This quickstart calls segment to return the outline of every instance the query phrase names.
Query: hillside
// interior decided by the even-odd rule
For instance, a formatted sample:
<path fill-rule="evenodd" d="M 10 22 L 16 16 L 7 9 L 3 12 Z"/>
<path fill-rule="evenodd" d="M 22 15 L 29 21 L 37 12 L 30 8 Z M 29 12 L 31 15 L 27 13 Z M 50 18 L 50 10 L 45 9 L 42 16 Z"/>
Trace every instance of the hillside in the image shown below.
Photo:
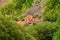
<path fill-rule="evenodd" d="M 60 40 L 60 0 L 0 0 L 0 40 Z"/>

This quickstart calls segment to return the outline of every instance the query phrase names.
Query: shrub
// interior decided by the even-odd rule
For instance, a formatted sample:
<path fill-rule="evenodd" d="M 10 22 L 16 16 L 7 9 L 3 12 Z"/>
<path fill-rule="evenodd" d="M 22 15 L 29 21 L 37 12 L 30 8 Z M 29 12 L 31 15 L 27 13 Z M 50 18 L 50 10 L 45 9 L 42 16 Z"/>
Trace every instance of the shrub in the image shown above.
<path fill-rule="evenodd" d="M 47 13 L 43 14 L 44 18 L 44 21 L 55 22 L 57 21 L 57 13 L 54 13 L 56 12 L 52 10 Z"/>
<path fill-rule="evenodd" d="M 20 11 L 22 7 L 26 0 L 13 0 L 15 7 L 14 9 L 17 10 L 19 9 Z"/>
<path fill-rule="evenodd" d="M 59 13 L 56 13 L 60 10 L 58 10 L 60 3 L 59 5 L 60 1 L 58 0 L 59 1 L 55 0 L 46 0 L 45 4 L 46 3 L 44 6 L 44 10 L 43 14 L 44 16 L 44 20 L 51 22 L 56 22 L 57 18 L 57 14 Z"/>
<path fill-rule="evenodd" d="M 60 14 L 58 12 L 57 23 L 59 26 L 60 24 Z"/>
<path fill-rule="evenodd" d="M 27 1 L 23 4 L 27 7 L 25 8 L 30 8 L 31 7 L 34 0 L 25 0 Z"/>
<path fill-rule="evenodd" d="M 23 29 L 27 30 L 25 31 L 28 33 L 32 35 L 34 36 L 32 37 L 34 37 L 38 40 L 52 40 L 54 32 L 56 32 L 58 29 L 59 28 L 57 24 L 56 23 L 46 22 L 40 22 L 42 23 L 37 23 L 37 24 L 33 26 L 29 26 Z"/>
<path fill-rule="evenodd" d="M 20 15 L 22 11 L 22 9 L 25 9 L 21 7 L 24 7 L 26 4 L 26 7 L 28 7 L 32 6 L 33 0 L 11 0 L 13 1 L 6 4 L 6 5 L 0 8 L 1 13 L 4 15 L 6 14 L 9 15 L 13 14 L 14 15 Z"/>
<path fill-rule="evenodd" d="M 35 2 L 37 6 L 38 5 L 39 5 L 41 1 L 42 0 L 38 0 Z"/>
<path fill-rule="evenodd" d="M 0 40 L 24 40 L 25 39 L 24 36 L 23 32 L 18 28 L 19 26 L 15 23 L 9 20 L 7 20 L 4 18 L 2 17 L 4 16 L 0 16 Z"/>
<path fill-rule="evenodd" d="M 60 40 L 60 30 L 58 31 L 57 31 L 53 37 L 53 40 Z"/>
<path fill-rule="evenodd" d="M 3 15 L 7 14 L 8 15 L 12 15 L 10 14 L 14 13 L 15 9 L 14 11 L 14 7 L 13 4 L 7 4 L 7 5 L 1 8 L 1 10 L 0 10 Z"/>
<path fill-rule="evenodd" d="M 25 40 L 36 40 L 33 36 L 28 33 L 26 33 L 25 36 Z"/>

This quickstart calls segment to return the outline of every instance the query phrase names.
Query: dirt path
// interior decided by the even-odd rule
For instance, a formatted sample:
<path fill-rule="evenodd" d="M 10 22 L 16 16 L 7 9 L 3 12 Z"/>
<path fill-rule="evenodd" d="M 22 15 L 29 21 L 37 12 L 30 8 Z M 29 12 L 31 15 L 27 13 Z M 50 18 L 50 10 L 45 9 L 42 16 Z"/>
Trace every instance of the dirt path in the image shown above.
<path fill-rule="evenodd" d="M 2 6 L 6 4 L 9 0 L 0 0 L 0 6 Z"/>
<path fill-rule="evenodd" d="M 37 0 L 34 0 L 34 2 L 31 9 L 28 9 L 24 12 L 27 14 L 35 15 L 33 14 L 38 13 L 40 16 L 42 11 L 42 10 L 44 2 L 45 2 L 45 0 L 41 0 L 40 4 L 38 5 L 35 4 L 35 1 Z"/>

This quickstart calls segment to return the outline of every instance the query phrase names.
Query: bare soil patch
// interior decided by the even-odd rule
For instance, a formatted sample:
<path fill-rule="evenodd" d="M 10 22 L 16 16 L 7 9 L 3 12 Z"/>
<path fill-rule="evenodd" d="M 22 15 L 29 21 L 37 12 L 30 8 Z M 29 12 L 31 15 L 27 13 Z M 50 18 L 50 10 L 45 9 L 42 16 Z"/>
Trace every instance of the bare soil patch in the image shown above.
<path fill-rule="evenodd" d="M 0 6 L 2 6 L 6 4 L 6 2 L 7 4 L 9 0 L 0 0 Z"/>

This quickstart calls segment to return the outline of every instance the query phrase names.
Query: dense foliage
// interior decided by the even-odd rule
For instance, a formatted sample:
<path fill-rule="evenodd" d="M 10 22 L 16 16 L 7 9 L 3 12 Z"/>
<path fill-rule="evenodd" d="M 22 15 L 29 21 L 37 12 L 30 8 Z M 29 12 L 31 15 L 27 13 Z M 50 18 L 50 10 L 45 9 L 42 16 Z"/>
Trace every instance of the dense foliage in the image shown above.
<path fill-rule="evenodd" d="M 53 38 L 53 40 L 60 40 L 60 30 L 56 32 Z"/>
<path fill-rule="evenodd" d="M 10 20 L 6 20 L 3 16 L 0 16 L 0 40 L 24 40 L 24 36 L 21 30 L 17 27 L 20 27 L 15 23 Z"/>
<path fill-rule="evenodd" d="M 46 22 L 41 22 L 39 23 L 38 23 L 32 26 L 27 26 L 25 27 L 24 25 L 24 29 L 27 30 L 25 31 L 31 35 L 33 35 L 33 37 L 34 37 L 38 40 L 52 40 L 53 36 L 53 35 L 59 28 L 59 27 L 56 23 Z M 43 24 L 44 24 L 44 25 L 43 26 Z"/>
<path fill-rule="evenodd" d="M 8 15 L 13 15 L 11 14 L 16 15 L 20 15 L 23 10 L 27 9 L 27 8 L 32 6 L 33 0 L 11 0 L 13 1 L 7 4 L 3 7 L 0 8 L 0 10 L 3 15 L 7 14 Z M 24 7 L 24 8 L 23 9 L 23 7 Z"/>
<path fill-rule="evenodd" d="M 45 5 L 44 8 L 45 10 L 43 14 L 44 16 L 44 20 L 52 22 L 55 22 L 57 20 L 57 16 L 59 9 L 60 4 L 60 0 L 47 0 Z"/>
<path fill-rule="evenodd" d="M 34 23 L 31 25 L 27 24 L 23 25 L 17 24 L 17 21 L 15 20 L 20 19 L 23 21 L 25 16 L 20 16 L 27 8 L 31 8 L 32 6 L 33 0 L 11 0 L 11 2 L 10 2 L 4 6 L 2 7 L 0 7 L 0 40 L 60 40 L 60 30 L 59 32 L 60 26 L 60 13 L 59 15 L 60 7 L 60 0 L 46 0 L 44 7 L 44 11 L 42 17 L 43 16 L 43 21 L 42 22 Z M 41 16 L 38 16 L 38 14 L 35 14 L 34 17 L 37 18 L 39 17 L 40 19 Z M 40 5 L 39 4 L 41 0 L 37 0 L 36 3 L 36 4 Z M 58 26 L 58 24 L 59 24 L 59 25 Z"/>

